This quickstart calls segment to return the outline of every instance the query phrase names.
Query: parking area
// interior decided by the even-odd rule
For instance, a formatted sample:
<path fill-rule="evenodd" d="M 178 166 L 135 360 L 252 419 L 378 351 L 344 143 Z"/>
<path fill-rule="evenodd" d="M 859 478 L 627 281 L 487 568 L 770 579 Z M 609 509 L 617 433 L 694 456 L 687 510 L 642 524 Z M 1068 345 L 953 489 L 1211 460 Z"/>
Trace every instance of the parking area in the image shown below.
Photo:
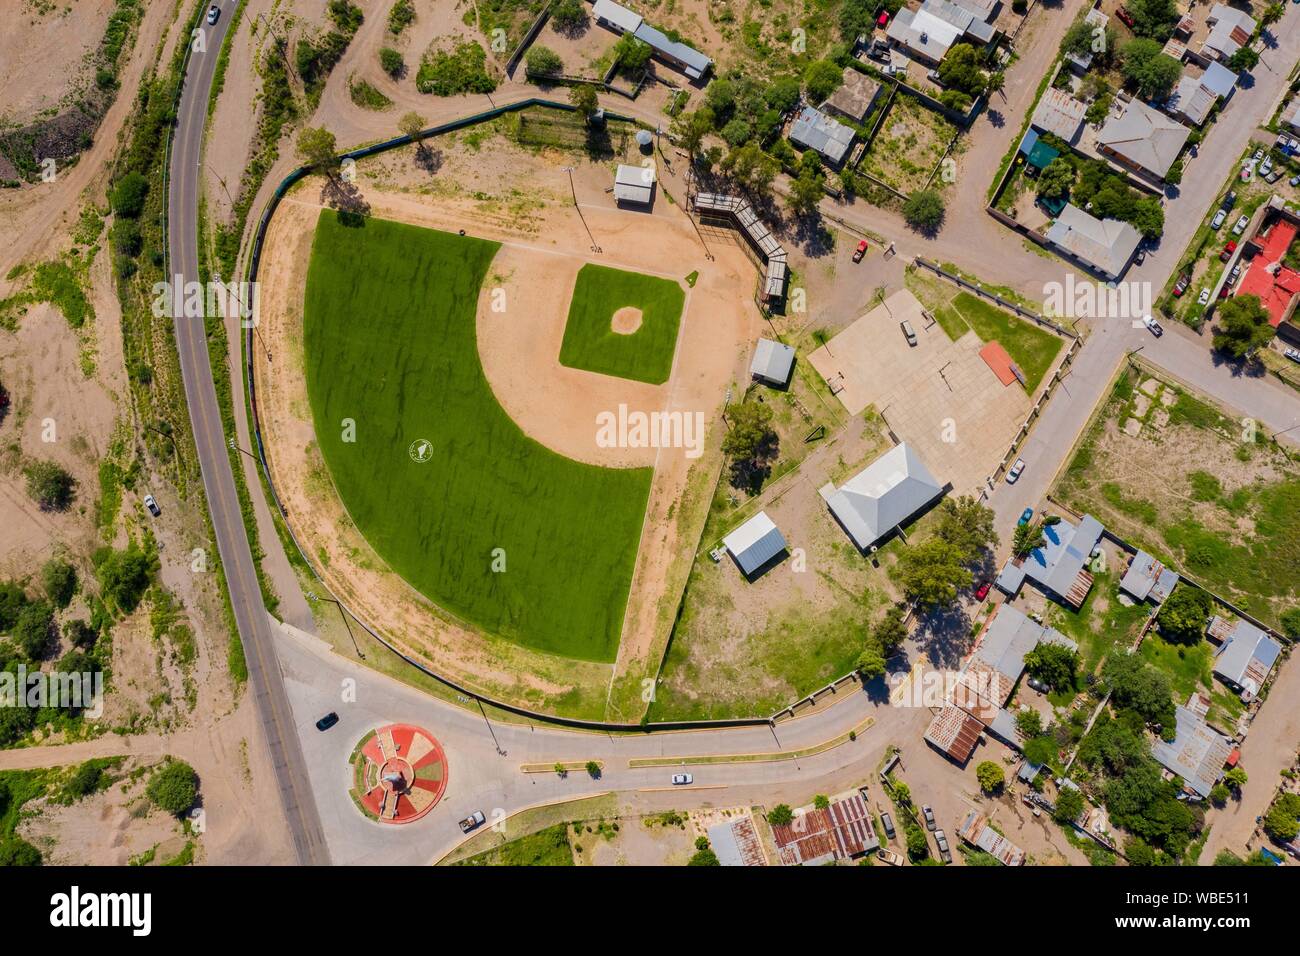
<path fill-rule="evenodd" d="M 1028 395 L 1017 385 L 1005 386 L 979 355 L 983 343 L 972 331 L 953 342 L 937 322 L 930 321 L 919 300 L 908 290 L 899 290 L 809 356 L 809 361 L 853 416 L 874 405 L 898 439 L 914 446 L 939 481 L 951 483 L 955 494 L 973 493 L 982 485 L 1010 443 L 1031 407 Z M 913 328 L 916 344 L 911 346 L 899 326 L 904 320 Z"/>

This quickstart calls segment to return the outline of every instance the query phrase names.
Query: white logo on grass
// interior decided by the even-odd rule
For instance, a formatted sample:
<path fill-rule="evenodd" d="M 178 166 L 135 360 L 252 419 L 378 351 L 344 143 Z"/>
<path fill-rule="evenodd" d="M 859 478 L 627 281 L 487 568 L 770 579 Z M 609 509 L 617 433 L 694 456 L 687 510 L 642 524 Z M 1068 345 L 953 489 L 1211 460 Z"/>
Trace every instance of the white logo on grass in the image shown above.
<path fill-rule="evenodd" d="M 411 459 L 417 463 L 427 463 L 432 458 L 432 445 L 428 440 L 422 439 L 418 439 L 412 442 L 408 449 L 408 453 Z"/>

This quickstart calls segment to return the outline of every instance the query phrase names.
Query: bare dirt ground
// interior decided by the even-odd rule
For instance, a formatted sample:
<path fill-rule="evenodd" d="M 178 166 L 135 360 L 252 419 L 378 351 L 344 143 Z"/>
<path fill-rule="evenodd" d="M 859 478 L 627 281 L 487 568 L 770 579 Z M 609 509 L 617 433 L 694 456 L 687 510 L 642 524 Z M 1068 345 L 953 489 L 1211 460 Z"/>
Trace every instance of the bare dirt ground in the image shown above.
<path fill-rule="evenodd" d="M 0 35 L 0 122 L 24 123 L 58 107 L 65 94 L 86 79 L 82 60 L 101 41 L 108 18 L 115 6 L 115 0 L 83 0 L 68 5 L 40 0 L 16 0 L 6 12 L 5 28 Z"/>
<path fill-rule="evenodd" d="M 412 163 L 413 151 L 402 151 L 361 167 L 364 198 L 375 215 L 437 228 L 458 229 L 506 243 L 489 279 L 506 289 L 506 302 L 527 302 L 527 319 L 508 306 L 504 315 L 479 310 L 480 352 L 488 377 L 503 404 L 530 435 L 581 460 L 654 464 L 656 472 L 616 668 L 546 657 L 458 627 L 445 619 L 386 568 L 344 516 L 314 444 L 300 354 L 284 337 L 300 343 L 301 296 L 316 216 L 317 183 L 298 189 L 277 215 L 268 240 L 262 275 L 262 333 L 272 353 L 294 358 L 256 365 L 260 417 L 271 451 L 272 476 L 295 529 L 332 589 L 366 621 L 431 665 L 494 693 L 536 705 L 580 687 L 583 713 L 604 715 L 611 680 L 654 673 L 686 568 L 679 554 L 692 551 L 704 514 L 682 503 L 718 469 L 719 430 L 711 423 L 704 456 L 690 460 L 679 450 L 596 449 L 594 413 L 625 403 L 635 408 L 699 411 L 714 424 L 728 384 L 743 376 L 757 327 L 757 311 L 749 304 L 755 269 L 737 248 L 715 249 L 716 261 L 708 262 L 690 224 L 674 205 L 660 200 L 652 215 L 616 210 L 607 194 L 610 171 L 600 164 L 576 163 L 573 181 L 582 216 L 572 206 L 561 154 L 530 155 L 495 140 L 491 151 L 463 142 L 432 142 L 440 172 L 432 180 Z M 597 258 L 605 264 L 677 278 L 699 271 L 684 313 L 673 374 L 666 386 L 648 386 L 558 366 L 558 350 L 575 275 L 582 262 Z M 454 172 L 462 163 L 474 168 L 464 181 Z M 603 252 L 593 257 L 588 229 Z"/>

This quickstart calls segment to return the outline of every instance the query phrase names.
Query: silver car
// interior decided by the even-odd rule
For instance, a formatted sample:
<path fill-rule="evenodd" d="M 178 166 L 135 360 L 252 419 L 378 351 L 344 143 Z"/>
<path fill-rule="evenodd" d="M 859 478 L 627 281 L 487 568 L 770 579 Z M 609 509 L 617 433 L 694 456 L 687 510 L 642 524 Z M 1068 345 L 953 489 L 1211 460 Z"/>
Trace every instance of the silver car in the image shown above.
<path fill-rule="evenodd" d="M 934 835 L 936 843 L 938 847 L 941 860 L 945 863 L 952 863 L 953 858 L 943 830 L 936 830 Z"/>
<path fill-rule="evenodd" d="M 693 781 L 693 776 L 689 773 L 678 773 L 671 776 L 671 781 L 674 786 L 681 785 L 690 785 Z"/>

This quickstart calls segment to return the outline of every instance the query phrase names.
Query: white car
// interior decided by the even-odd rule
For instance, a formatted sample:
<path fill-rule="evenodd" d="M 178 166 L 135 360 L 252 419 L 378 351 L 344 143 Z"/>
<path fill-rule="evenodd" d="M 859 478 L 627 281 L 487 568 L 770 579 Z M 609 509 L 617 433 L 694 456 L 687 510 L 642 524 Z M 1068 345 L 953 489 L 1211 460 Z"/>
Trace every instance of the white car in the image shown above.
<path fill-rule="evenodd" d="M 214 4 L 209 9 L 207 15 L 207 22 L 210 24 L 216 24 L 220 15 L 220 10 L 218 6 Z"/>
<path fill-rule="evenodd" d="M 1256 150 L 1252 157 L 1252 161 L 1258 162 L 1265 157 L 1265 149 L 1261 147 Z"/>
<path fill-rule="evenodd" d="M 1198 304 L 1203 306 L 1209 303 L 1211 295 L 1211 290 L 1208 288 L 1204 288 L 1200 293 L 1197 300 Z"/>
<path fill-rule="evenodd" d="M 673 775 L 672 776 L 671 781 L 674 786 L 681 785 L 689 785 L 693 783 L 693 776 L 689 773 L 678 773 Z"/>
<path fill-rule="evenodd" d="M 1258 171 L 1260 176 L 1267 176 L 1273 171 L 1273 165 L 1271 157 L 1264 159 L 1264 160 L 1259 167 Z"/>
<path fill-rule="evenodd" d="M 1300 364 L 1300 350 L 1293 348 L 1286 348 L 1283 353 L 1285 357 Z"/>
<path fill-rule="evenodd" d="M 1235 284 L 1241 275 L 1242 269 L 1242 265 L 1239 261 L 1231 271 L 1229 278 L 1230 283 Z"/>
<path fill-rule="evenodd" d="M 1144 326 L 1157 338 L 1163 335 L 1163 327 L 1156 321 L 1152 315 L 1146 315 L 1143 319 Z"/>
<path fill-rule="evenodd" d="M 1215 215 L 1211 223 L 1211 228 L 1217 230 L 1222 227 L 1226 219 L 1227 214 L 1227 210 L 1223 209 L 1219 209 Z"/>
<path fill-rule="evenodd" d="M 156 501 L 152 495 L 146 495 L 143 501 L 144 505 L 154 517 L 158 517 L 162 514 Z"/>
<path fill-rule="evenodd" d="M 1234 235 L 1241 235 L 1245 230 L 1249 222 L 1249 218 L 1246 215 L 1242 215 L 1234 226 L 1232 231 Z"/>
<path fill-rule="evenodd" d="M 1022 458 L 1018 458 L 1007 473 L 1005 481 L 1009 484 L 1014 484 L 1020 476 L 1027 465 Z"/>

